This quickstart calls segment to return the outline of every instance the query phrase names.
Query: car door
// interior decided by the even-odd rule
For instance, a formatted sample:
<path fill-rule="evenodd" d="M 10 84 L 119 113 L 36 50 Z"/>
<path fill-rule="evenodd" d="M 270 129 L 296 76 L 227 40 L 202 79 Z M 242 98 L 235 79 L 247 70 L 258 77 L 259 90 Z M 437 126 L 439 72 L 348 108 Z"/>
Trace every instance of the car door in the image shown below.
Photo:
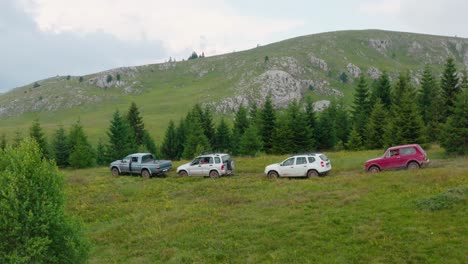
<path fill-rule="evenodd" d="M 139 161 L 139 157 L 131 157 L 131 161 L 130 166 L 131 173 L 138 174 L 141 172 L 141 162 Z"/>
<path fill-rule="evenodd" d="M 285 177 L 294 176 L 294 166 L 295 158 L 293 157 L 291 158 L 289 158 L 281 163 L 280 170 L 280 175 Z"/>
<path fill-rule="evenodd" d="M 120 172 L 123 173 L 130 173 L 130 166 L 131 156 L 128 156 L 123 159 L 122 160 L 120 165 L 119 163 Z"/>
<path fill-rule="evenodd" d="M 306 157 L 296 157 L 295 164 L 293 165 L 292 174 L 291 176 L 305 176 L 307 172 L 308 167 L 307 165 L 307 161 Z"/>

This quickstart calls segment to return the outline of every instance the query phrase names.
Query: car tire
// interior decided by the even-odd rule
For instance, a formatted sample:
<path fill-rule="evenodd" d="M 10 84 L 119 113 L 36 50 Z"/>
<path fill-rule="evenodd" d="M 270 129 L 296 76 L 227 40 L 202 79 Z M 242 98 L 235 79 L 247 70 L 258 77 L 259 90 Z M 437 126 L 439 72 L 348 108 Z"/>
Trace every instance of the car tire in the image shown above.
<path fill-rule="evenodd" d="M 141 176 L 146 179 L 149 179 L 151 176 L 150 172 L 146 169 L 145 169 L 141 171 Z"/>
<path fill-rule="evenodd" d="M 179 172 L 178 175 L 182 177 L 187 177 L 188 175 L 187 171 L 183 170 Z"/>
<path fill-rule="evenodd" d="M 307 173 L 307 177 L 310 178 L 311 178 L 319 176 L 319 173 L 315 170 L 309 170 Z"/>
<path fill-rule="evenodd" d="M 420 167 L 418 163 L 413 161 L 409 163 L 408 162 L 407 168 L 408 170 L 412 170 L 419 169 Z"/>
<path fill-rule="evenodd" d="M 276 171 L 270 171 L 269 173 L 268 171 L 267 177 L 270 179 L 274 179 L 278 178 L 279 175 L 278 174 Z"/>
<path fill-rule="evenodd" d="M 215 170 L 212 170 L 211 172 L 210 170 L 209 177 L 214 178 L 218 178 L 219 177 L 219 173 Z"/>
<path fill-rule="evenodd" d="M 368 170 L 369 173 L 376 173 L 380 172 L 380 171 L 379 167 L 375 166 L 371 166 Z"/>
<path fill-rule="evenodd" d="M 114 166 L 111 170 L 112 177 L 113 176 L 119 176 L 120 174 L 119 170 L 115 167 Z"/>

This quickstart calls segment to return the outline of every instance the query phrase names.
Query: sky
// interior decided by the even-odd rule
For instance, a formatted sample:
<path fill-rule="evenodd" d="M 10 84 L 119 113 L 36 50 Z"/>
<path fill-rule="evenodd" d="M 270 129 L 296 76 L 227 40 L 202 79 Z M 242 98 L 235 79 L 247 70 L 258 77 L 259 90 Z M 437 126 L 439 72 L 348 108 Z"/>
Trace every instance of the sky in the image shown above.
<path fill-rule="evenodd" d="M 80 76 L 114 68 L 164 62 L 171 58 L 179 60 L 188 58 L 193 51 L 209 56 L 244 50 L 294 37 L 325 32 L 343 30 L 378 29 L 463 37 L 468 38 L 468 0 L 329 0 L 325 1 L 305 0 L 278 1 L 274 0 L 199 0 L 195 1 L 177 0 L 0 0 L 0 92 L 58 75 Z"/>

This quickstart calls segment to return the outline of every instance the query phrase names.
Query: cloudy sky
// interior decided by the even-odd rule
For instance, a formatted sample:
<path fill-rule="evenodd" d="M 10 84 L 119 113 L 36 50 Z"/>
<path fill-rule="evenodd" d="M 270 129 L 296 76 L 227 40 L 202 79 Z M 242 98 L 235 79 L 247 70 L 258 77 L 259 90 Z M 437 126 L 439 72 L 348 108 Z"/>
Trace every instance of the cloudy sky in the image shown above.
<path fill-rule="evenodd" d="M 203 52 L 208 56 L 247 49 L 298 36 L 330 31 L 354 29 L 379 29 L 464 37 L 468 37 L 468 0 L 350 0 L 346 1 L 330 0 L 325 1 L 305 0 L 278 1 L 274 0 L 200 0 L 196 1 L 178 0 L 0 0 L 0 92 L 38 80 L 58 75 L 82 75 L 117 67 L 163 62 L 171 57 L 180 60 L 189 56 L 192 51 Z"/>

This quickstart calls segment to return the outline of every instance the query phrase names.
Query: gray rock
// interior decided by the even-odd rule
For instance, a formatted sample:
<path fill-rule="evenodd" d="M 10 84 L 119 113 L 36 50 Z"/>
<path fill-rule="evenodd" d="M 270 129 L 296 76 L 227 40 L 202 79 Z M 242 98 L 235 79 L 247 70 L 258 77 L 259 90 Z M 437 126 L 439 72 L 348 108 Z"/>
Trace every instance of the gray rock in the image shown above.
<path fill-rule="evenodd" d="M 270 59 L 271 65 L 271 69 L 273 70 L 284 71 L 294 76 L 298 76 L 302 75 L 305 71 L 304 69 L 296 59 L 292 57 L 282 57 L 278 58 L 274 58 Z"/>
<path fill-rule="evenodd" d="M 318 101 L 313 104 L 314 110 L 316 112 L 320 112 L 328 108 L 330 104 L 330 101 L 328 100 L 320 100 L 322 101 Z"/>
<path fill-rule="evenodd" d="M 371 78 L 371 79 L 375 80 L 379 78 L 382 74 L 382 72 L 378 69 L 374 67 L 370 67 L 367 71 L 367 73 Z"/>
<path fill-rule="evenodd" d="M 391 46 L 391 41 L 388 39 L 369 39 L 369 46 L 375 49 L 380 53 L 385 55 L 387 51 Z"/>
<path fill-rule="evenodd" d="M 347 67 L 347 71 L 350 73 L 351 77 L 355 78 L 359 77 L 359 76 L 361 73 L 361 69 L 353 64 L 352 63 L 348 63 Z"/>
<path fill-rule="evenodd" d="M 327 72 L 329 68 L 328 69 L 328 64 L 323 60 L 312 55 L 309 55 L 310 61 L 313 66 L 317 67 L 322 70 Z"/>

